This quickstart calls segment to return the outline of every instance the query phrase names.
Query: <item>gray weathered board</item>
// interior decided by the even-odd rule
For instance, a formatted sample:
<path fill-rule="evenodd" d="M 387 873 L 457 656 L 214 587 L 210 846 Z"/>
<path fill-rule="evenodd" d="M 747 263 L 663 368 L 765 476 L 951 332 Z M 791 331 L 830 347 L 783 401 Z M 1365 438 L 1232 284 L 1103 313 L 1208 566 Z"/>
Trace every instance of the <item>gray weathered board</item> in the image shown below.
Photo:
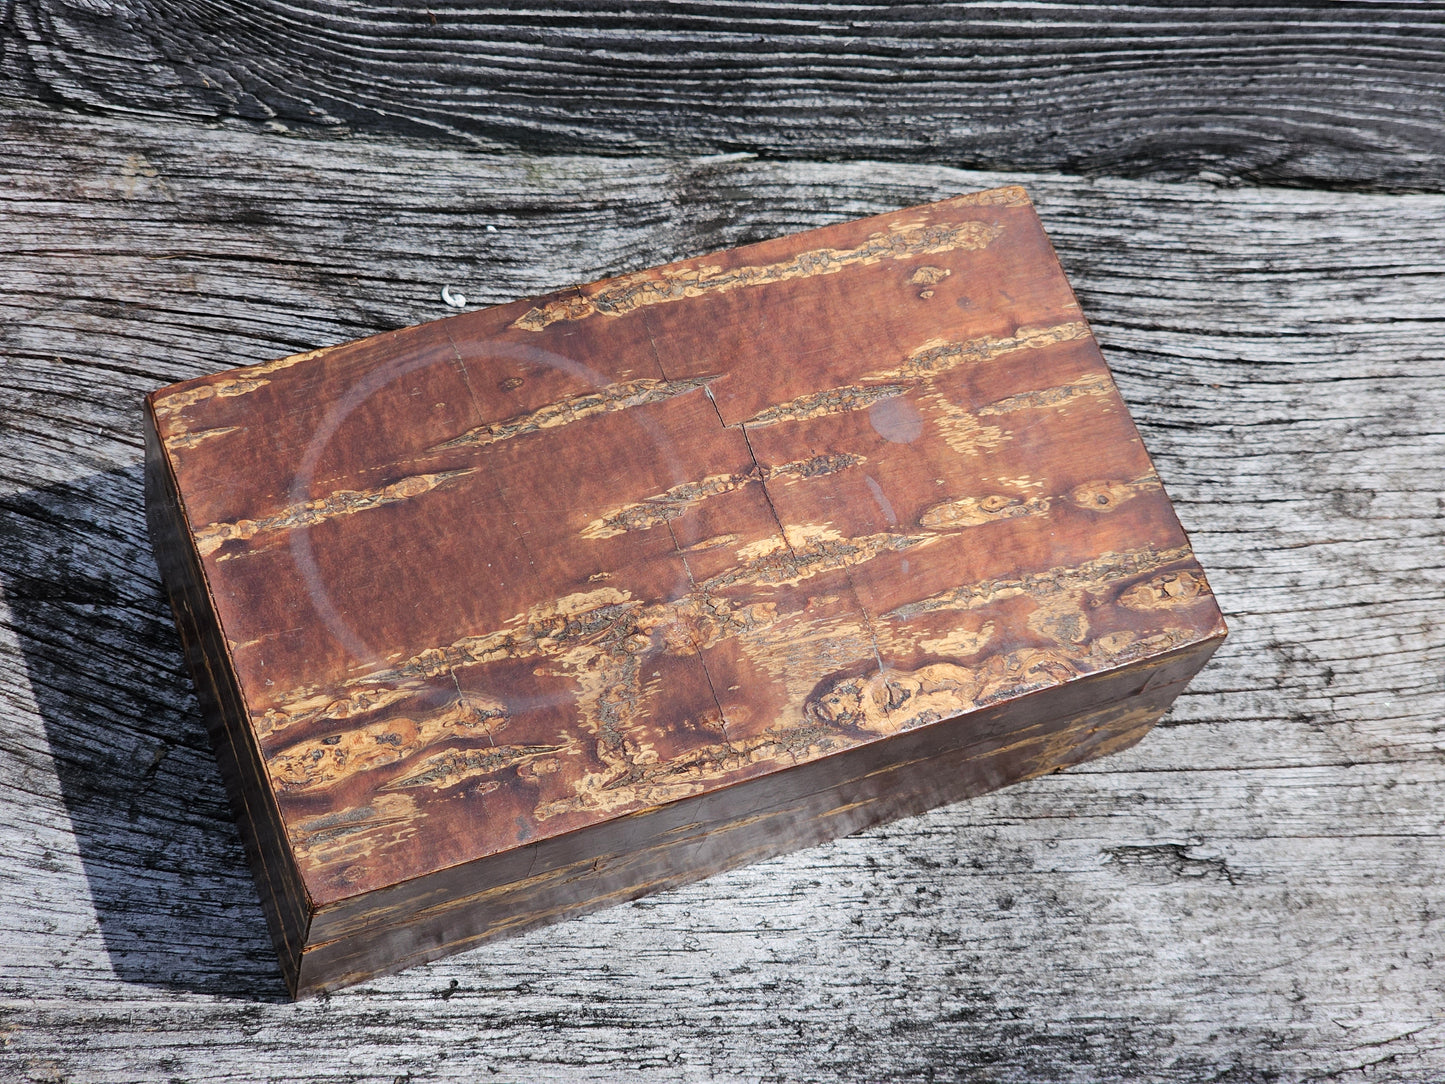
<path fill-rule="evenodd" d="M 569 2 L 411 5 L 255 0 L 244 5 L 193 0 L 12 0 L 0 6 L 0 76 L 26 92 L 87 107 L 199 117 L 225 117 L 506 146 L 612 154 L 753 151 L 775 158 L 904 160 L 962 166 L 1164 178 L 1200 173 L 1315 186 L 1440 190 L 1445 158 L 1440 90 L 1445 69 L 1445 10 L 1437 3 L 1330 0 L 1183 2 L 856 3 L 573 0 Z"/>
<path fill-rule="evenodd" d="M 31 98 L 0 100 L 0 890 L 0 1079 L 96 1081 L 691 1080 L 1438 1080 L 1445 1076 L 1445 917 L 1445 544 L 1445 195 L 1388 195 L 953 170 L 937 165 L 710 157 L 540 156 L 401 138 L 159 117 L 160 100 L 86 102 L 138 111 L 85 115 Z M 443 284 L 484 305 L 691 254 L 1009 181 L 1028 185 L 1231 623 L 1232 638 L 1159 730 L 1122 756 L 476 951 L 318 1001 L 288 1004 L 158 587 L 141 519 L 140 395 L 161 383 L 445 315 Z M 1445 188 L 1439 161 L 1407 146 L 1389 151 L 1422 187 Z M 96 79 L 143 54 L 116 48 L 113 67 L 71 65 Z"/>

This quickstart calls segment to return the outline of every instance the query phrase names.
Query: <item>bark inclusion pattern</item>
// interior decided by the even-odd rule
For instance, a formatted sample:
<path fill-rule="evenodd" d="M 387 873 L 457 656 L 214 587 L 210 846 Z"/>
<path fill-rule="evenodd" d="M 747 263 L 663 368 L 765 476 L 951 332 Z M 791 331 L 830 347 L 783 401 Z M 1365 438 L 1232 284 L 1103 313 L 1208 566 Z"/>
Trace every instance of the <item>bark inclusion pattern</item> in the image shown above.
<path fill-rule="evenodd" d="M 520 824 L 516 842 L 677 800 L 1195 643 L 1212 600 L 1056 265 L 1013 314 L 956 318 L 990 289 L 990 252 L 1036 221 L 1022 194 L 1010 189 L 952 203 L 977 217 L 897 220 L 870 234 L 754 263 L 702 261 L 631 275 L 530 308 L 507 333 L 554 344 L 597 321 L 621 329 L 691 303 L 765 313 L 767 292 L 815 280 L 839 291 L 867 289 L 872 304 L 921 306 L 915 318 L 834 367 L 782 373 L 778 394 L 729 423 L 717 408 L 712 435 L 677 429 L 670 438 L 695 450 L 696 473 L 581 509 L 565 485 L 550 491 L 565 512 L 528 507 L 553 550 L 569 556 L 545 594 L 493 622 L 429 644 L 397 643 L 386 659 L 262 694 L 251 720 L 302 863 L 360 883 L 383 854 L 411 845 L 428 816 L 457 802 L 504 811 Z M 427 517 L 430 502 L 507 490 L 491 458 L 606 440 L 607 425 L 650 411 L 684 410 L 741 378 L 739 371 L 672 371 L 699 347 L 647 332 L 654 364 L 429 437 L 394 459 L 380 485 L 337 484 L 307 500 L 193 525 L 194 544 L 215 583 L 285 558 L 294 531 L 368 531 L 373 517 Z M 157 404 L 167 450 L 183 467 L 246 437 L 231 405 L 326 364 L 329 350 L 190 386 Z M 669 552 L 685 571 L 685 590 L 623 582 L 607 565 L 620 554 Z M 1097 472 L 1080 474 L 1065 443 L 1076 426 L 1117 444 Z M 981 548 L 1024 553 L 962 583 L 943 575 Z M 709 448 L 744 450 L 747 462 L 722 470 L 705 469 Z M 1064 738 L 1020 737 L 1042 765 Z M 231 644 L 243 661 L 269 650 L 263 634 Z M 1054 552 L 1038 540 L 1056 525 L 1074 541 Z M 674 688 L 691 680 L 706 687 L 680 700 Z M 525 383 L 512 377 L 496 383 L 508 395 Z"/>

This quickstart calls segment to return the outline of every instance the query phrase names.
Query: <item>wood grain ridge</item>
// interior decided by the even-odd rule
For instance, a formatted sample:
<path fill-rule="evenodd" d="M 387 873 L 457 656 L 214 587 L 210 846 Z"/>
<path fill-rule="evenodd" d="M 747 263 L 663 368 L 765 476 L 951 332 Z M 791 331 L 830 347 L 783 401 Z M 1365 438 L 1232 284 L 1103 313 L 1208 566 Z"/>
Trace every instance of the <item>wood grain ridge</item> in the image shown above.
<path fill-rule="evenodd" d="M 1025 20 L 1012 8 L 876 5 L 839 12 L 803 3 L 741 7 L 708 1 L 643 9 L 617 3 L 552 5 L 543 11 L 502 4 L 433 13 L 387 8 L 304 10 L 282 0 L 214 7 L 131 2 L 123 19 L 104 6 L 22 0 L 7 7 L 1 70 L 17 91 L 93 110 L 213 118 L 458 140 L 486 147 L 613 155 L 746 152 L 798 159 L 942 162 L 976 168 L 1176 179 L 1198 175 L 1300 186 L 1441 189 L 1445 151 L 1438 123 L 1438 62 L 1443 30 L 1431 5 L 1127 3 L 1107 10 L 1075 2 L 1031 9 Z"/>

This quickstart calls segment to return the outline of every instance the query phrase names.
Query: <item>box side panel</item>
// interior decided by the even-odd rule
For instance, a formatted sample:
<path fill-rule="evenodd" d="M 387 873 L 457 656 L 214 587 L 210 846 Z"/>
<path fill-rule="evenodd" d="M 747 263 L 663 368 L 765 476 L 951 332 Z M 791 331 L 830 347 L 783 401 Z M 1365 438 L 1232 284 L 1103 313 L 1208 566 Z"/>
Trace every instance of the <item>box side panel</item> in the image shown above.
<path fill-rule="evenodd" d="M 299 995 L 321 992 L 469 948 L 483 941 L 684 884 L 726 869 L 767 858 L 1125 749 L 1142 738 L 1222 641 L 1222 632 L 1176 652 L 901 734 L 781 773 L 729 787 L 433 875 L 319 913 L 301 964 Z"/>
<path fill-rule="evenodd" d="M 301 951 L 310 921 L 308 900 L 294 864 L 249 724 L 244 702 L 229 664 L 225 642 L 215 617 L 197 560 L 190 545 L 177 489 L 148 404 L 145 423 L 146 449 L 145 483 L 147 520 L 150 537 L 205 721 L 233 809 L 288 987 L 296 992 Z"/>

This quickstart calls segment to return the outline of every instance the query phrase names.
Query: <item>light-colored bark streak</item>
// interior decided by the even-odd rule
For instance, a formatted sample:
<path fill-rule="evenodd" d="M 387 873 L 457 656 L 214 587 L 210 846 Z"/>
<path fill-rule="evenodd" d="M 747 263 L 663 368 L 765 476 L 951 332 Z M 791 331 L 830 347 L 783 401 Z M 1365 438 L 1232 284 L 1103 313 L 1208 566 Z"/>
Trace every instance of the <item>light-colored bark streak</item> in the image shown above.
<path fill-rule="evenodd" d="M 624 591 L 603 587 L 534 606 L 508 620 L 500 630 L 464 637 L 442 647 L 427 649 L 382 670 L 348 680 L 347 686 L 353 688 L 411 680 L 428 680 L 458 668 L 508 658 L 521 658 L 561 651 L 615 627 L 627 614 L 636 612 L 643 604 Z"/>
<path fill-rule="evenodd" d="M 614 509 L 591 521 L 581 532 L 581 537 L 594 540 L 612 537 L 632 531 L 645 530 L 667 523 L 681 516 L 698 501 L 736 490 L 760 478 L 756 470 L 744 473 L 711 475 L 697 481 L 681 483 L 658 495 Z"/>
<path fill-rule="evenodd" d="M 952 528 L 974 526 L 1011 518 L 1047 514 L 1053 500 L 1048 497 L 1025 498 L 1011 495 L 992 494 L 984 497 L 962 497 L 939 503 L 925 510 L 919 520 L 924 526 L 934 528 Z"/>
<path fill-rule="evenodd" d="M 400 717 L 358 726 L 346 726 L 330 734 L 305 740 L 270 756 L 267 761 L 270 776 L 281 792 L 308 791 L 326 787 L 354 775 L 383 768 L 412 757 L 421 750 L 440 741 L 469 736 L 485 737 L 493 723 L 506 719 L 501 702 L 486 698 L 479 707 L 475 697 L 454 703 L 441 710 L 417 718 Z"/>
<path fill-rule="evenodd" d="M 317 525 L 328 520 L 407 500 L 431 491 L 474 473 L 477 468 L 465 468 L 431 474 L 415 475 L 373 490 L 340 490 L 323 497 L 289 506 L 274 514 L 259 518 L 209 524 L 193 531 L 197 547 L 202 556 L 209 556 L 229 541 L 248 541 L 264 535 Z"/>
<path fill-rule="evenodd" d="M 463 447 L 482 447 L 525 434 L 558 427 L 596 415 L 625 410 L 638 406 L 665 401 L 703 386 L 717 376 L 713 374 L 670 381 L 648 378 L 611 384 L 590 392 L 579 394 L 508 419 L 475 427 L 434 447 L 433 452 Z"/>
<path fill-rule="evenodd" d="M 865 461 L 862 455 L 840 453 L 821 455 L 763 470 L 752 469 L 745 472 L 707 476 L 700 480 L 681 483 L 660 494 L 610 510 L 589 523 L 581 532 L 582 537 L 595 540 L 612 537 L 632 531 L 651 529 L 679 518 L 700 501 L 738 490 L 753 482 L 778 480 L 784 484 L 835 473 Z"/>
<path fill-rule="evenodd" d="M 240 427 L 224 427 L 192 432 L 184 416 L 189 408 L 212 399 L 244 396 L 269 385 L 271 381 L 265 378 L 268 374 L 313 360 L 338 347 L 326 347 L 223 373 L 190 386 L 158 395 L 152 404 L 158 419 L 164 422 L 161 431 L 163 442 L 172 450 L 192 447 L 206 439 L 235 431 Z"/>
<path fill-rule="evenodd" d="M 153 402 L 155 413 L 162 418 L 171 418 L 199 403 L 212 399 L 243 395 L 267 385 L 269 381 L 257 379 L 247 370 L 241 370 L 239 376 L 223 381 L 203 383 L 158 396 Z"/>
<path fill-rule="evenodd" d="M 1000 599 L 1020 595 L 1046 597 L 1056 593 L 1133 577 L 1192 557 L 1192 551 L 1187 545 L 1160 550 L 1151 545 L 1140 549 L 1119 553 L 1108 553 L 1079 566 L 1051 569 L 1011 579 L 997 579 L 953 588 L 932 597 L 905 604 L 883 614 L 885 620 L 907 620 L 917 615 L 943 610 L 971 610 Z"/>
<path fill-rule="evenodd" d="M 933 407 L 932 417 L 940 436 L 951 449 L 960 455 L 974 456 L 1002 447 L 1011 437 L 1002 426 L 986 424 L 974 414 L 959 408 L 941 393 L 934 392 L 925 398 Z"/>
<path fill-rule="evenodd" d="M 990 360 L 1020 350 L 1040 349 L 1066 342 L 1088 338 L 1090 333 L 1087 324 L 1080 320 L 1052 326 L 1020 326 L 1012 336 L 984 336 L 962 341 L 936 340 L 927 343 L 915 350 L 899 365 L 867 374 L 863 379 L 870 382 L 907 381 L 925 380 L 964 365 Z"/>
<path fill-rule="evenodd" d="M 338 346 L 329 346 L 302 352 L 255 365 L 238 371 L 238 376 L 247 375 L 264 375 L 279 371 L 315 360 L 339 348 Z"/>
<path fill-rule="evenodd" d="M 479 779 L 472 789 L 473 794 L 487 793 L 500 787 L 498 780 L 486 778 L 509 769 L 529 768 L 533 774 L 550 774 L 560 767 L 558 755 L 570 751 L 568 745 L 506 745 L 464 749 L 447 749 L 424 757 L 408 775 L 382 786 L 382 791 L 428 788 L 440 789 Z"/>
<path fill-rule="evenodd" d="M 238 426 L 226 426 L 194 431 L 189 431 L 181 427 L 173 426 L 169 435 L 164 440 L 166 447 L 173 451 L 193 448 L 209 440 L 239 431 L 242 427 Z"/>
<path fill-rule="evenodd" d="M 271 384 L 269 380 L 261 378 L 272 373 L 314 360 L 338 348 L 334 346 L 316 349 L 237 369 L 217 375 L 191 387 L 158 397 L 155 403 L 156 414 L 171 418 L 198 403 L 211 399 L 243 396 Z"/>
<path fill-rule="evenodd" d="M 1103 411 L 1109 411 L 1109 401 L 1117 395 L 1111 377 L 1097 372 L 1057 386 L 1023 392 L 985 405 L 971 412 L 958 408 L 940 393 L 934 392 L 926 397 L 935 409 L 934 420 L 940 434 L 949 447 L 960 454 L 973 456 L 1000 448 L 1011 439 L 1011 432 L 1001 425 L 989 424 L 985 419 L 1031 409 L 1067 411 L 1077 404 L 1104 399 Z"/>
<path fill-rule="evenodd" d="M 1014 494 L 993 494 L 952 498 L 929 507 L 920 515 L 920 523 L 925 527 L 937 529 L 959 529 L 1018 517 L 1046 515 L 1052 507 L 1061 501 L 1086 511 L 1109 514 L 1125 502 L 1146 493 L 1159 492 L 1162 488 L 1156 476 L 1150 474 L 1128 482 L 1098 481 L 1082 483 L 1061 496 L 1022 496 Z"/>
<path fill-rule="evenodd" d="M 868 373 L 858 383 L 834 387 L 796 397 L 790 401 L 765 408 L 741 424 L 751 429 L 868 408 L 883 400 L 905 395 L 913 386 L 928 384 L 938 376 L 960 366 L 991 360 L 1020 350 L 1032 350 L 1089 337 L 1087 324 L 1077 321 L 1046 327 L 1022 327 L 1013 336 L 988 336 L 962 341 L 932 340 L 912 352 L 898 365 Z M 1044 406 L 1069 400 L 1081 394 L 1095 394 L 1112 388 L 1107 376 L 1088 377 L 1060 389 L 1052 402 L 1046 396 L 1035 403 L 1022 401 L 1011 406 L 1008 400 L 992 405 L 986 413 L 997 414 L 1031 405 Z M 983 426 L 967 414 L 971 424 L 954 423 L 951 443 L 957 442 L 964 451 L 996 446 L 1006 437 L 997 427 Z"/>
<path fill-rule="evenodd" d="M 924 265 L 915 269 L 909 277 L 910 284 L 926 287 L 936 285 L 951 275 L 951 269 L 941 268 L 928 265 Z"/>
<path fill-rule="evenodd" d="M 945 223 L 909 223 L 878 232 L 853 249 L 824 248 L 806 251 L 777 263 L 728 268 L 707 264 L 659 269 L 623 276 L 605 283 L 594 291 L 533 308 L 513 323 L 512 327 L 538 332 L 557 322 L 582 320 L 595 316 L 619 317 L 641 308 L 712 294 L 797 279 L 838 273 L 850 267 L 959 250 L 984 249 L 1002 233 L 1002 227 L 975 221 Z"/>
<path fill-rule="evenodd" d="M 803 420 L 867 408 L 880 401 L 901 396 L 909 390 L 906 384 L 870 386 L 842 386 L 800 396 L 786 403 L 768 407 L 741 423 L 744 427 L 755 429 L 783 422 Z"/>
<path fill-rule="evenodd" d="M 312 688 L 294 693 L 283 707 L 275 707 L 253 716 L 253 724 L 258 736 L 263 740 L 282 735 L 291 728 L 322 720 L 344 720 L 356 718 L 378 711 L 409 698 L 412 690 L 404 688 L 371 688 L 358 690 L 338 696 L 334 690 L 321 690 Z"/>
<path fill-rule="evenodd" d="M 854 453 L 830 453 L 816 456 L 768 468 L 763 472 L 765 480 L 787 485 L 820 476 L 834 474 L 866 462 L 866 456 Z"/>
<path fill-rule="evenodd" d="M 1114 395 L 1115 391 L 1112 380 L 1104 373 L 1085 375 L 1077 380 L 1048 388 L 1020 393 L 977 408 L 976 413 L 981 416 L 995 416 L 1028 409 L 1066 409 L 1071 405 L 1090 398 L 1097 399 Z"/>
<path fill-rule="evenodd" d="M 825 572 L 869 560 L 883 552 L 897 552 L 933 543 L 943 536 L 934 531 L 886 532 L 849 537 L 824 524 L 783 524 L 783 538 L 768 538 L 744 546 L 738 551 L 739 564 L 710 578 L 699 585 L 705 591 L 712 592 L 745 588 L 761 589 L 796 585 Z"/>

